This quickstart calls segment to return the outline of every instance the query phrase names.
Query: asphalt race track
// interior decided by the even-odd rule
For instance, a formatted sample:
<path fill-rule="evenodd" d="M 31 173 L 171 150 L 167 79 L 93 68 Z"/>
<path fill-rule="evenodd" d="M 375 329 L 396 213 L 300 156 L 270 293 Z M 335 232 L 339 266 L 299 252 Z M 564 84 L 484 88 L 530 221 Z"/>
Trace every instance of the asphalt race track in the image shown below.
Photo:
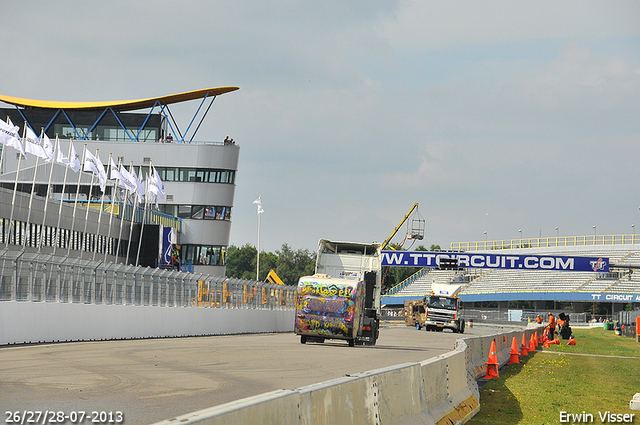
<path fill-rule="evenodd" d="M 235 400 L 279 389 L 292 389 L 356 373 L 408 362 L 418 362 L 452 350 L 454 341 L 462 336 L 446 331 L 437 333 L 421 331 L 401 325 L 390 325 L 382 328 L 377 345 L 373 347 L 356 346 L 350 349 L 345 341 L 328 341 L 323 344 L 312 343 L 300 344 L 300 338 L 291 333 L 238 335 L 203 337 L 48 344 L 24 346 L 6 346 L 0 349 L 0 404 L 5 424 L 10 411 L 61 411 L 68 414 L 74 411 L 123 412 L 126 424 L 147 424 Z M 466 330 L 464 336 L 486 335 L 499 332 L 500 328 L 477 326 Z"/>

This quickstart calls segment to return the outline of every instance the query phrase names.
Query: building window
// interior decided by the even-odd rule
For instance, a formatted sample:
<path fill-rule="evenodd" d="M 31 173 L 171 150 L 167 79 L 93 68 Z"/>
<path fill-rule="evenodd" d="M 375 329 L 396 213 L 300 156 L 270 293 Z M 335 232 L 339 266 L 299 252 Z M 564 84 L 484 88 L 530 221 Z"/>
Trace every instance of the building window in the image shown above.
<path fill-rule="evenodd" d="M 159 212 L 175 217 L 193 219 L 218 220 L 231 221 L 231 207 L 227 206 L 215 206 L 193 205 L 174 205 L 163 204 L 159 205 Z"/>
<path fill-rule="evenodd" d="M 198 245 L 182 245 L 182 253 L 185 261 L 194 265 L 203 265 L 224 266 L 226 262 L 226 247 L 222 246 Z"/>

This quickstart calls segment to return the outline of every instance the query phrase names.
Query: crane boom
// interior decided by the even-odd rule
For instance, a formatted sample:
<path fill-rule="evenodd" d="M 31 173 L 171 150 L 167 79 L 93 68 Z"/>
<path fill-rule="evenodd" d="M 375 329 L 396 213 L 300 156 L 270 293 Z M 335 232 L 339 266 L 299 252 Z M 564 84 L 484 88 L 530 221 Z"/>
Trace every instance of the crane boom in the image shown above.
<path fill-rule="evenodd" d="M 396 234 L 397 232 L 405 222 L 410 216 L 414 210 L 418 208 L 418 203 L 415 203 L 413 206 L 398 225 L 394 230 L 390 236 L 384 241 L 381 248 L 382 250 L 386 249 L 387 246 L 391 240 Z"/>

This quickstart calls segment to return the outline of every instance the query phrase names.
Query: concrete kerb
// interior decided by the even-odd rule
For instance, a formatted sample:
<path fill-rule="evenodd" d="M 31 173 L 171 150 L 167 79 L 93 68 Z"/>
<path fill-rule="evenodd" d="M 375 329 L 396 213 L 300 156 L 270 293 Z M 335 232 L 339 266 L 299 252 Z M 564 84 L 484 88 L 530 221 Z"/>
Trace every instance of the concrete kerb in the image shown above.
<path fill-rule="evenodd" d="M 383 423 L 400 425 L 411 424 L 437 425 L 465 423 L 480 410 L 477 380 L 484 376 L 491 343 L 495 339 L 498 360 L 501 366 L 508 363 L 513 336 L 520 342 L 524 333 L 527 341 L 538 328 L 530 328 L 523 331 L 512 331 L 488 336 L 458 339 L 452 352 L 418 363 L 407 363 L 344 377 L 291 390 L 280 390 L 195 412 L 157 423 L 164 425 L 179 423 L 186 425 L 194 423 L 211 424 L 242 423 L 247 424 L 262 423 L 312 425 L 347 424 L 377 425 Z"/>

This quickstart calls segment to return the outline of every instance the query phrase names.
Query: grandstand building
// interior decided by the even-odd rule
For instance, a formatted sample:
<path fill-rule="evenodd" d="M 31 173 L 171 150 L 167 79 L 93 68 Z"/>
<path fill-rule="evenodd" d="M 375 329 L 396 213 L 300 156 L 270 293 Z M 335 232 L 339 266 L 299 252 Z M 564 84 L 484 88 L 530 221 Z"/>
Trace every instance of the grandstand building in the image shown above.
<path fill-rule="evenodd" d="M 11 249 L 61 254 L 85 258 L 104 258 L 108 261 L 133 263 L 141 231 L 143 252 L 157 246 L 156 241 L 147 238 L 161 238 L 158 226 L 174 228 L 173 246 L 179 248 L 181 260 L 195 272 L 221 276 L 225 274 L 226 252 L 229 240 L 240 146 L 222 141 L 200 141 L 194 137 L 217 96 L 235 91 L 238 87 L 220 87 L 146 99 L 112 102 L 64 102 L 42 101 L 0 96 L 0 101 L 13 106 L 0 109 L 0 118 L 19 126 L 21 135 L 28 126 L 39 136 L 42 130 L 54 144 L 57 136 L 63 154 L 68 155 L 71 140 L 81 160 L 85 149 L 99 158 L 108 172 L 110 159 L 145 178 L 155 168 L 165 187 L 166 199 L 147 206 L 147 214 L 142 206 L 135 207 L 123 188 L 117 187 L 114 180 L 108 180 L 103 196 L 97 180 L 91 172 L 74 173 L 54 161 L 49 164 L 33 155 L 22 156 L 17 150 L 4 146 L 0 171 L 0 224 L 2 228 L 1 242 Z M 187 101 L 201 102 L 186 130 L 182 131 L 173 118 L 168 106 Z M 145 252 L 141 265 L 155 266 L 161 264 L 162 252 Z M 16 206 L 12 201 L 16 181 L 17 185 Z M 126 259 L 127 248 L 134 245 Z M 76 197 L 81 204 L 74 208 Z"/>
<path fill-rule="evenodd" d="M 600 315 L 610 316 L 622 310 L 640 308 L 640 239 L 632 235 L 615 235 L 617 236 L 581 237 L 547 238 L 536 240 L 529 240 L 525 243 L 510 243 L 489 249 L 485 246 L 465 244 L 452 244 L 452 251 L 521 256 L 526 255 L 607 258 L 611 267 L 608 273 L 577 271 L 466 268 L 461 270 L 440 270 L 436 268 L 424 268 L 408 279 L 390 290 L 383 298 L 382 303 L 388 306 L 401 306 L 408 300 L 420 299 L 431 294 L 431 283 L 461 283 L 465 285 L 459 295 L 465 310 L 494 310 L 496 318 L 507 318 L 509 310 L 523 310 L 525 318 L 548 311 L 564 311 L 591 318 Z M 526 248 L 510 248 L 513 246 L 526 246 Z"/>

